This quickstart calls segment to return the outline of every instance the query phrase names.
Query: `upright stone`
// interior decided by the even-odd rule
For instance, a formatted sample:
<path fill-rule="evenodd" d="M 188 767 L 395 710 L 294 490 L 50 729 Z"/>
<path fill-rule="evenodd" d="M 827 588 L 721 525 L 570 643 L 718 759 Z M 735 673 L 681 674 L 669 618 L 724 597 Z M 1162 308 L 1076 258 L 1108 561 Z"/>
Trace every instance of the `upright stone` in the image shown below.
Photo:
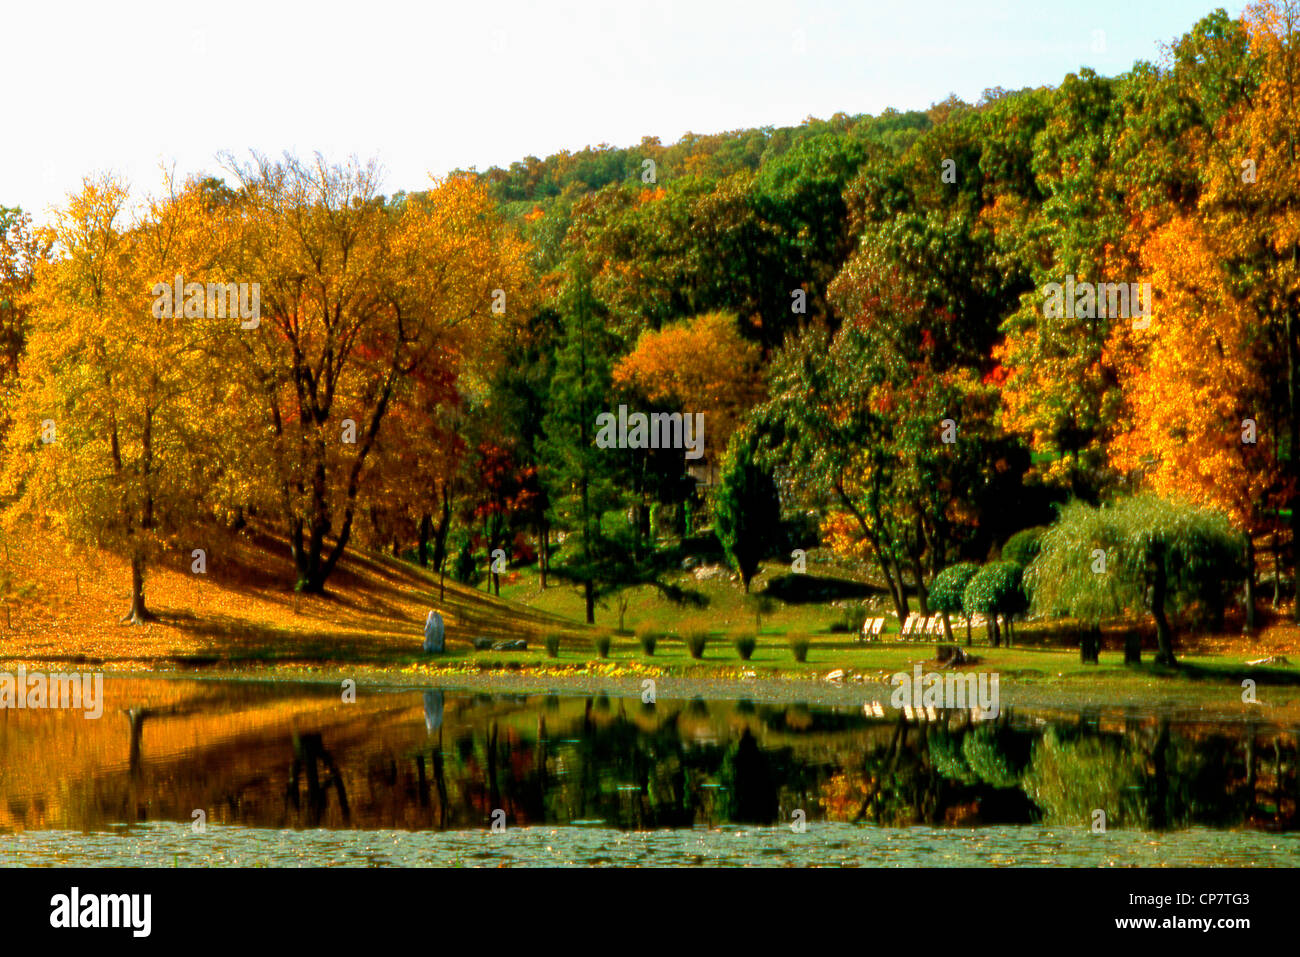
<path fill-rule="evenodd" d="M 441 615 L 435 610 L 431 610 L 426 620 L 424 631 L 423 652 L 428 653 L 441 653 L 444 649 L 444 624 Z"/>

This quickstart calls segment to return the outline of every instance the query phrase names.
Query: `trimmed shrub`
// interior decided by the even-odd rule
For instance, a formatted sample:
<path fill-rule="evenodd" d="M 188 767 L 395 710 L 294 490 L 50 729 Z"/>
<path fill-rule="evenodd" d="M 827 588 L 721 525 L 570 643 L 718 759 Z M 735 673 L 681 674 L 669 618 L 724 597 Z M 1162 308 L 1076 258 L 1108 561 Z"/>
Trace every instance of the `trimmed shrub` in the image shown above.
<path fill-rule="evenodd" d="M 560 635 L 556 634 L 551 634 L 546 636 L 545 641 L 545 647 L 548 657 L 554 658 L 558 657 L 562 639 Z"/>
<path fill-rule="evenodd" d="M 1000 615 L 1007 619 L 1027 609 L 1028 601 L 1023 584 L 1023 568 L 1012 562 L 999 561 L 987 564 L 971 577 L 963 593 L 963 609 L 967 617 L 977 614 L 987 617 L 990 623 L 990 639 L 995 646 L 1001 642 L 996 616 Z"/>
<path fill-rule="evenodd" d="M 801 663 L 806 662 L 808 653 L 810 646 L 810 642 L 808 638 L 804 636 L 793 636 L 789 638 L 789 643 L 794 657 L 796 661 Z"/>
<path fill-rule="evenodd" d="M 979 566 L 973 563 L 966 562 L 948 566 L 936 576 L 930 590 L 929 599 L 930 608 L 947 616 L 963 612 L 965 590 L 970 581 L 979 572 Z M 967 626 L 967 639 L 970 644 L 969 616 Z"/>
<path fill-rule="evenodd" d="M 684 640 L 687 646 L 690 656 L 694 659 L 702 659 L 705 648 L 708 640 L 708 636 L 707 632 L 701 631 L 691 631 L 684 635 Z"/>
<path fill-rule="evenodd" d="M 744 660 L 750 660 L 753 653 L 756 648 L 757 640 L 755 635 L 746 634 L 737 636 L 733 639 L 733 643 L 740 657 Z"/>
<path fill-rule="evenodd" d="M 637 640 L 644 654 L 648 656 L 653 656 L 658 642 L 662 635 L 660 631 L 648 625 L 642 624 L 635 629 Z"/>
<path fill-rule="evenodd" d="M 608 658 L 612 641 L 610 635 L 600 635 L 593 640 L 593 644 L 597 653 L 600 658 Z"/>
<path fill-rule="evenodd" d="M 969 582 L 981 570 L 976 563 L 964 562 L 949 566 L 941 571 L 935 578 L 929 593 L 929 606 L 936 611 L 951 614 L 963 613 L 964 606 L 964 595 Z"/>

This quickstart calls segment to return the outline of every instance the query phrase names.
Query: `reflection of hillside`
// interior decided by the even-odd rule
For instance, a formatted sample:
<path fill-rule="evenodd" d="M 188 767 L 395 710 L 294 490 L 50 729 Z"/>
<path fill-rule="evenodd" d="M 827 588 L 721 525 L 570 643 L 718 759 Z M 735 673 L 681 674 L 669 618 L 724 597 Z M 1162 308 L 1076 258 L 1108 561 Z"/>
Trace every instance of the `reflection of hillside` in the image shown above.
<path fill-rule="evenodd" d="M 859 712 L 728 702 L 664 702 L 650 708 L 633 699 L 362 691 L 356 704 L 343 704 L 335 691 L 224 683 L 111 680 L 103 719 L 88 721 L 75 712 L 0 711 L 0 826 L 8 828 L 97 828 L 120 822 L 189 821 L 197 808 L 212 822 L 277 827 L 443 828 L 488 826 L 493 810 L 504 809 L 509 825 L 598 821 L 620 828 L 661 828 L 725 822 L 775 823 L 802 809 L 808 818 L 901 824 L 1086 823 L 1093 808 L 1102 807 L 1115 827 L 1253 826 L 1280 829 L 1297 827 L 1295 734 L 1271 730 L 1189 725 L 1138 715 L 1021 718 L 1009 713 L 997 722 L 972 722 L 969 713 L 943 713 L 937 722 L 908 723 L 895 716 L 867 721 Z"/>

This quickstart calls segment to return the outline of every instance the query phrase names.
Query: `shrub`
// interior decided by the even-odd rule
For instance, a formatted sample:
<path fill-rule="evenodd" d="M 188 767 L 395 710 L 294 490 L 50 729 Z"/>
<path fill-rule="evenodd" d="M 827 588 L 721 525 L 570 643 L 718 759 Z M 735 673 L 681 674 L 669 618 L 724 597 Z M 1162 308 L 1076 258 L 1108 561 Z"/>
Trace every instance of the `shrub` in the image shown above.
<path fill-rule="evenodd" d="M 843 609 L 842 620 L 844 627 L 844 631 L 850 634 L 860 634 L 866 621 L 870 616 L 868 609 L 860 605 L 852 605 Z"/>
<path fill-rule="evenodd" d="M 788 640 L 794 657 L 796 661 L 801 663 L 806 662 L 810 644 L 809 638 L 803 636 L 793 636 Z"/>
<path fill-rule="evenodd" d="M 647 624 L 640 624 L 635 630 L 636 637 L 643 652 L 648 656 L 653 656 L 656 646 L 662 635 L 659 630 Z"/>
<path fill-rule="evenodd" d="M 749 661 L 756 647 L 757 641 L 756 636 L 747 634 L 737 636 L 733 639 L 733 643 L 740 657 L 744 660 Z"/>
<path fill-rule="evenodd" d="M 548 657 L 557 658 L 561 644 L 561 636 L 557 634 L 551 634 L 546 636 L 545 641 L 545 647 Z"/>
<path fill-rule="evenodd" d="M 989 633 L 993 644 L 998 645 L 1000 637 L 996 616 L 1000 615 L 1006 618 L 1023 611 L 1029 606 L 1023 584 L 1023 568 L 1012 562 L 1001 561 L 987 564 L 971 577 L 963 593 L 963 609 L 967 617 L 977 614 L 987 617 L 990 623 Z"/>
<path fill-rule="evenodd" d="M 608 658 L 611 645 L 611 637 L 608 635 L 599 635 L 593 641 L 594 646 L 597 653 L 600 658 Z"/>
<path fill-rule="evenodd" d="M 935 578 L 929 594 L 929 606 L 937 611 L 949 614 L 963 613 L 964 605 L 964 593 L 970 581 L 979 571 L 979 566 L 973 563 L 965 562 L 949 566 L 942 570 Z"/>
<path fill-rule="evenodd" d="M 1002 547 L 1001 552 L 1002 560 L 1013 562 L 1026 569 L 1041 550 L 1041 539 L 1047 528 L 1040 526 L 1034 526 L 1017 532 L 1010 537 Z"/>
<path fill-rule="evenodd" d="M 691 631 L 685 634 L 684 639 L 690 655 L 694 659 L 702 659 L 707 642 L 708 636 L 707 632 L 701 631 Z"/>
<path fill-rule="evenodd" d="M 942 613 L 946 616 L 963 612 L 965 590 L 970 581 L 979 572 L 979 566 L 973 563 L 966 562 L 949 566 L 941 571 L 934 579 L 929 596 L 929 605 L 931 609 Z M 967 616 L 967 637 L 970 642 L 969 616 Z"/>

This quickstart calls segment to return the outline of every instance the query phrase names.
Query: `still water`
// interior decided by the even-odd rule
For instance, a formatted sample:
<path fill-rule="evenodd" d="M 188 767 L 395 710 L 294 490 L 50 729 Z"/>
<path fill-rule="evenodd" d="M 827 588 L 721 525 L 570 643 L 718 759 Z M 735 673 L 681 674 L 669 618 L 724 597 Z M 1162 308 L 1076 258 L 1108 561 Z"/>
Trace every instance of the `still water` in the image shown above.
<path fill-rule="evenodd" d="M 106 681 L 104 716 L 93 720 L 74 710 L 0 710 L 0 865 L 290 866 L 303 865 L 865 865 L 869 866 L 1022 865 L 1300 865 L 1296 728 L 1257 723 L 1211 724 L 1138 712 L 1044 713 L 1008 711 L 992 722 L 949 711 L 922 723 L 865 715 L 859 710 L 701 700 L 642 703 L 638 698 L 360 690 L 350 704 L 333 687 L 123 678 Z"/>

